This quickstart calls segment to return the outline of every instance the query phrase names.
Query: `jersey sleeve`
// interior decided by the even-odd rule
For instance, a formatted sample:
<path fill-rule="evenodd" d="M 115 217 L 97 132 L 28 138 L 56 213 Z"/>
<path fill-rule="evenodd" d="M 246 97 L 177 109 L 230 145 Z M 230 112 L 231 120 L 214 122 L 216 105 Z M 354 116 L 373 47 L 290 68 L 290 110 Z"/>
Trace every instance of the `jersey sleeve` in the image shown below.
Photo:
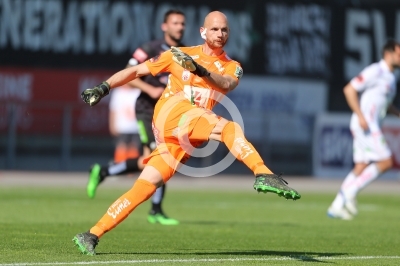
<path fill-rule="evenodd" d="M 240 79 L 243 75 L 243 70 L 241 66 L 238 62 L 234 61 L 232 63 L 228 64 L 225 69 L 225 75 L 228 75 L 232 77 L 239 82 Z"/>
<path fill-rule="evenodd" d="M 170 67 L 172 60 L 172 54 L 170 50 L 168 50 L 156 56 L 145 61 L 145 63 L 149 69 L 152 75 L 154 76 L 162 72 L 170 72 Z"/>
<path fill-rule="evenodd" d="M 357 76 L 353 78 L 350 82 L 351 85 L 359 92 L 361 92 L 365 90 L 371 82 L 375 79 L 378 74 L 378 69 L 372 65 L 368 67 L 367 67 Z"/>

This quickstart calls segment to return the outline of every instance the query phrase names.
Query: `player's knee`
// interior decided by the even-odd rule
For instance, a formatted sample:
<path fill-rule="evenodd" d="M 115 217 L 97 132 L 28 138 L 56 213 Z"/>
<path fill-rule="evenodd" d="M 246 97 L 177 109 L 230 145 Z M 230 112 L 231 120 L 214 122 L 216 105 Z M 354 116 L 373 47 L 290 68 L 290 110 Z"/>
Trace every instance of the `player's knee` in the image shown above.
<path fill-rule="evenodd" d="M 145 166 L 138 179 L 142 179 L 147 181 L 153 184 L 157 187 L 159 187 L 163 185 L 164 184 L 162 175 L 159 170 L 155 167 L 150 165 L 149 166 Z"/>
<path fill-rule="evenodd" d="M 147 163 L 145 169 L 150 168 L 155 170 L 157 175 L 153 174 L 154 178 L 153 181 L 156 181 L 158 186 L 165 184 L 174 174 L 175 172 L 173 165 L 174 161 L 173 159 L 170 164 L 166 162 L 170 162 L 172 160 L 168 156 L 163 158 L 162 155 L 158 155 L 151 157 L 149 161 Z M 144 170 L 141 175 L 145 178 L 146 174 L 145 175 Z"/>
<path fill-rule="evenodd" d="M 393 167 L 393 162 L 392 158 L 388 158 L 390 159 L 385 160 L 385 167 L 386 169 L 384 170 L 388 170 Z"/>
<path fill-rule="evenodd" d="M 392 158 L 388 158 L 388 159 L 377 162 L 376 164 L 378 168 L 380 173 L 382 173 L 392 168 L 393 166 L 393 162 Z"/>

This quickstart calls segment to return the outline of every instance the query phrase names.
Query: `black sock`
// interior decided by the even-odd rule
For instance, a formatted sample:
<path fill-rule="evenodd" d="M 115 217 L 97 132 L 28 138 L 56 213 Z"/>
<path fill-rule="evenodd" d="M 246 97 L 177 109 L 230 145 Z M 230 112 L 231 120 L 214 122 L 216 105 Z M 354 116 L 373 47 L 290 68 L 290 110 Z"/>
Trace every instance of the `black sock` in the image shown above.
<path fill-rule="evenodd" d="M 134 158 L 136 159 L 127 159 L 126 162 L 127 173 L 130 172 L 136 172 L 140 171 L 140 170 L 138 166 L 138 158 Z"/>
<path fill-rule="evenodd" d="M 108 167 L 106 167 L 102 166 L 100 172 L 100 178 L 99 183 L 103 182 L 108 175 L 109 177 Z"/>
<path fill-rule="evenodd" d="M 152 198 L 152 207 L 150 213 L 154 214 L 155 213 L 163 213 L 161 205 L 165 194 L 166 187 L 165 183 L 162 187 L 158 188 Z"/>
<path fill-rule="evenodd" d="M 135 172 L 139 171 L 138 164 L 138 160 L 137 158 L 135 159 L 127 159 L 126 161 L 108 166 L 104 167 L 101 167 L 100 176 L 100 183 L 103 182 L 106 177 L 112 175 L 121 175 L 133 172 Z"/>

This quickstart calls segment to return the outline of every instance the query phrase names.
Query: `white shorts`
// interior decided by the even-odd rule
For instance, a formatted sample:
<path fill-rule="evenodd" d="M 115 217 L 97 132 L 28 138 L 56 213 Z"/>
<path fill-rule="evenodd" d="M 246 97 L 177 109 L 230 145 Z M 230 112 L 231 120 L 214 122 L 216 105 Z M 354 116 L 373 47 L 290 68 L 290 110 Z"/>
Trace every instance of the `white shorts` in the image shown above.
<path fill-rule="evenodd" d="M 384 136 L 381 131 L 375 131 L 374 133 L 368 132 L 361 130 L 352 130 L 353 138 L 353 159 L 355 163 L 367 163 L 385 160 L 391 157 L 392 153 L 388 146 Z"/>

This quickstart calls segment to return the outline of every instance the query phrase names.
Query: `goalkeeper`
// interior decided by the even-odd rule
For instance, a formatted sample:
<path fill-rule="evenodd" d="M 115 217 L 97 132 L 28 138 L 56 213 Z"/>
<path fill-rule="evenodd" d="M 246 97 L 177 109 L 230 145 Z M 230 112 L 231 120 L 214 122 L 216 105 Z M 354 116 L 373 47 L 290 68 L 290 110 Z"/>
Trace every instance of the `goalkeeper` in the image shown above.
<path fill-rule="evenodd" d="M 174 174 L 181 164 L 186 162 L 193 148 L 210 139 L 223 142 L 234 156 L 245 164 L 255 175 L 254 189 L 258 191 L 275 193 L 288 199 L 300 199 L 299 193 L 288 186 L 286 182 L 267 168 L 262 159 L 251 143 L 247 141 L 242 130 L 238 124 L 215 115 L 211 110 L 221 97 L 236 87 L 243 73 L 242 69 L 239 63 L 229 58 L 223 49 L 229 37 L 229 28 L 226 16 L 222 12 L 214 11 L 205 16 L 204 24 L 200 29 L 200 34 L 205 41 L 203 45 L 177 48 L 173 47 L 169 50 L 138 65 L 123 70 L 111 76 L 108 80 L 93 88 L 85 90 L 82 94 L 83 100 L 92 106 L 99 102 L 101 98 L 107 95 L 110 89 L 123 85 L 132 80 L 148 74 L 156 75 L 162 72 L 167 72 L 171 73 L 165 90 L 156 105 L 153 117 L 153 132 L 158 146 L 144 161 L 146 165 L 131 189 L 117 199 L 108 209 L 104 215 L 89 231 L 77 234 L 73 240 L 83 254 L 94 255 L 99 238 L 119 224 L 139 205 L 150 198 L 154 194 L 156 189 L 166 183 Z"/>

